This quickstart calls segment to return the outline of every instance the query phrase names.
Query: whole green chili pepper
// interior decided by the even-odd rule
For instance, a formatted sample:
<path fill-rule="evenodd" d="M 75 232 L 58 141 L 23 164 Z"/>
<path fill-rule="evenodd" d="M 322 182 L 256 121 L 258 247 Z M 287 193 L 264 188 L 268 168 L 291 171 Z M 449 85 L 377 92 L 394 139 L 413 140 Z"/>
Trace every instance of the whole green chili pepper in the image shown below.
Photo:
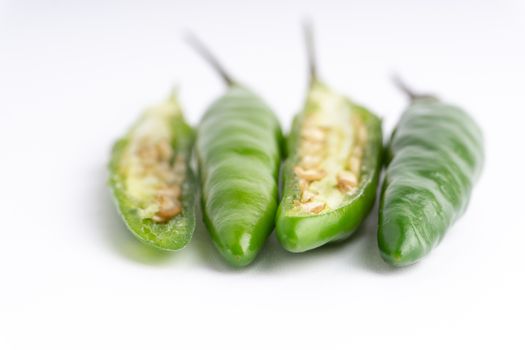
<path fill-rule="evenodd" d="M 196 180 L 189 164 L 194 137 L 194 131 L 184 120 L 178 101 L 174 95 L 163 102 L 148 109 L 123 138 L 119 139 L 114 145 L 109 166 L 110 174 L 109 183 L 118 209 L 130 231 L 143 242 L 161 249 L 170 250 L 178 250 L 185 246 L 191 238 L 195 227 L 195 202 Z"/>
<path fill-rule="evenodd" d="M 473 186 L 481 171 L 483 159 L 483 146 L 481 130 L 468 114 L 458 107 L 441 101 L 431 95 L 416 95 L 398 80 L 399 86 L 408 93 L 412 101 L 405 111 L 393 133 L 388 148 L 388 164 L 380 203 L 378 237 L 378 242 L 382 258 L 392 265 L 401 266 L 415 263 L 427 254 L 441 241 L 447 230 L 463 213 L 466 209 Z"/>
<path fill-rule="evenodd" d="M 230 77 L 207 49 L 196 38 L 192 38 L 191 44 L 216 70 L 222 77 L 228 86 L 227 92 L 213 103 L 204 115 L 199 126 L 196 147 L 202 193 L 202 205 L 204 221 L 218 250 L 229 263 L 236 266 L 245 266 L 253 261 L 273 228 L 278 199 L 278 173 L 281 160 L 281 148 L 282 136 L 279 123 L 274 113 L 267 104 L 247 88 L 239 84 Z"/>
<path fill-rule="evenodd" d="M 276 222 L 277 236 L 284 248 L 292 252 L 301 252 L 315 248 L 332 241 L 344 239 L 354 232 L 372 208 L 375 197 L 381 163 L 382 143 L 382 132 L 380 119 L 363 107 L 330 89 L 317 78 L 311 29 L 306 27 L 306 35 L 310 66 L 310 86 L 303 109 L 294 120 L 287 144 L 288 156 L 284 166 L 283 175 L 284 182 L 283 197 L 278 210 Z"/>

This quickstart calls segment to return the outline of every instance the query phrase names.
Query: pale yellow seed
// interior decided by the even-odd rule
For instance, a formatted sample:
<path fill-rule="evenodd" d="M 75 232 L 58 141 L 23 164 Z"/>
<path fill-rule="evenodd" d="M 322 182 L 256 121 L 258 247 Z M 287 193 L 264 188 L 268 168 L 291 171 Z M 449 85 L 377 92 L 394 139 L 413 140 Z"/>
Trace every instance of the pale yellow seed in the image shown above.
<path fill-rule="evenodd" d="M 319 154 L 323 149 L 324 148 L 322 143 L 316 142 L 312 142 L 308 140 L 305 140 L 301 145 L 301 154 L 305 156 L 308 155 L 312 155 Z"/>
<path fill-rule="evenodd" d="M 153 219 L 156 221 L 161 222 L 167 221 L 176 215 L 181 212 L 182 209 L 180 204 L 177 199 L 171 198 L 167 196 L 161 195 L 158 198 L 159 209 Z"/>
<path fill-rule="evenodd" d="M 164 208 L 158 212 L 156 216 L 161 216 L 159 217 L 166 219 L 164 220 L 168 220 L 175 216 L 181 212 L 181 208 L 180 204 L 176 203 L 178 204 L 171 207 L 165 208 Z"/>
<path fill-rule="evenodd" d="M 347 192 L 353 189 L 357 186 L 358 182 L 357 176 L 353 173 L 348 171 L 343 171 L 339 173 L 338 173 L 336 178 L 337 180 L 337 186 L 341 191 L 346 192 Z"/>
<path fill-rule="evenodd" d="M 306 191 L 307 188 L 309 183 L 307 180 L 303 179 L 299 179 L 299 188 L 301 193 L 305 191 Z"/>
<path fill-rule="evenodd" d="M 150 167 L 155 164 L 157 163 L 157 153 L 156 148 L 154 145 L 150 144 L 141 144 L 136 151 L 137 156 L 141 159 L 141 163 L 146 167 Z"/>
<path fill-rule="evenodd" d="M 171 198 L 177 198 L 180 196 L 181 192 L 180 187 L 176 185 L 173 185 L 166 187 L 159 190 L 158 193 L 159 196 L 163 196 Z"/>
<path fill-rule="evenodd" d="M 321 157 L 317 156 L 307 155 L 303 157 L 302 156 L 301 163 L 300 161 L 302 167 L 307 169 L 310 168 L 314 168 L 319 166 L 321 162 Z"/>
<path fill-rule="evenodd" d="M 315 127 L 307 127 L 309 128 L 304 128 L 301 133 L 301 136 L 305 139 L 311 142 L 322 142 L 324 141 L 326 136 L 322 129 Z"/>
<path fill-rule="evenodd" d="M 348 164 L 351 170 L 356 174 L 360 173 L 361 159 L 355 156 L 351 156 L 349 159 Z"/>
<path fill-rule="evenodd" d="M 315 193 L 311 191 L 306 190 L 302 192 L 301 197 L 301 202 L 304 203 L 308 202 L 314 199 L 316 194 Z"/>
<path fill-rule="evenodd" d="M 324 170 L 320 169 L 304 169 L 300 166 L 296 166 L 294 169 L 295 174 L 300 178 L 303 179 L 310 181 L 314 181 L 319 180 L 325 177 L 326 173 Z"/>
<path fill-rule="evenodd" d="M 326 207 L 326 203 L 322 202 L 312 202 L 314 201 L 310 202 L 304 203 L 302 205 L 302 209 L 307 212 L 309 213 L 313 213 L 317 214 L 321 212 Z"/>

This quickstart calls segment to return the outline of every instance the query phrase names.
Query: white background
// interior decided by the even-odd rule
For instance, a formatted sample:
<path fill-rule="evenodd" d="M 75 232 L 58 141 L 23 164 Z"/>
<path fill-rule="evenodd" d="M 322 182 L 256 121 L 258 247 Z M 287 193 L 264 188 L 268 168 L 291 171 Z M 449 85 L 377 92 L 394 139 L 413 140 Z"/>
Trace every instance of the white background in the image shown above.
<path fill-rule="evenodd" d="M 517 0 L 483 1 L 438 0 L 432 1 L 235 1 L 22 1 L 0 1 L 0 349 L 173 349 L 177 348 L 322 349 L 450 349 L 459 348 L 524 349 L 525 250 L 523 164 L 525 113 L 525 2 Z M 201 225 L 187 249 L 172 254 L 159 253 L 138 243 L 125 228 L 115 210 L 106 183 L 106 167 L 112 142 L 125 131 L 145 106 L 163 99 L 174 85 L 181 86 L 181 98 L 189 120 L 195 125 L 208 104 L 225 89 L 215 75 L 184 43 L 181 36 L 188 28 L 197 32 L 214 49 L 234 75 L 260 93 L 277 111 L 286 130 L 302 102 L 306 83 L 306 69 L 300 22 L 305 15 L 315 20 L 321 74 L 329 84 L 382 115 L 387 135 L 407 103 L 389 81 L 390 72 L 399 71 L 415 88 L 433 92 L 468 109 L 485 131 L 487 158 L 483 174 L 474 192 L 468 212 L 450 231 L 440 246 L 424 261 L 410 268 L 393 269 L 382 262 L 377 252 L 374 213 L 357 235 L 344 244 L 297 255 L 286 253 L 272 237 L 253 266 L 238 271 L 222 262 Z"/>

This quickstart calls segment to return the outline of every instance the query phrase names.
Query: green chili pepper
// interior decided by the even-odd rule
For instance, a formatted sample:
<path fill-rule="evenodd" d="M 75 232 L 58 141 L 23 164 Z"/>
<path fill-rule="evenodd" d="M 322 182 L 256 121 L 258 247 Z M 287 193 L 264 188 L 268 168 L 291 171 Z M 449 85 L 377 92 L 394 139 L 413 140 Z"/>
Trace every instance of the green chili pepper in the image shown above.
<path fill-rule="evenodd" d="M 427 254 L 441 241 L 447 230 L 463 213 L 466 209 L 473 186 L 481 171 L 483 159 L 483 146 L 481 130 L 471 118 L 459 107 L 443 102 L 432 96 L 415 94 L 399 81 L 399 86 L 411 96 L 411 102 L 393 133 L 388 148 L 388 164 L 380 204 L 378 236 L 378 242 L 382 258 L 392 265 L 401 266 L 415 263 Z"/>
<path fill-rule="evenodd" d="M 381 163 L 382 143 L 382 132 L 380 119 L 366 109 L 334 91 L 318 80 L 314 58 L 312 32 L 307 26 L 306 34 L 310 65 L 310 85 L 304 107 L 294 120 L 287 144 L 288 156 L 284 166 L 283 175 L 284 182 L 283 197 L 278 210 L 276 222 L 277 236 L 284 248 L 292 252 L 301 252 L 315 248 L 332 241 L 345 239 L 354 232 L 372 208 L 375 197 Z"/>
<path fill-rule="evenodd" d="M 281 160 L 281 149 L 282 135 L 278 120 L 270 107 L 250 90 L 234 81 L 225 71 L 212 55 L 197 39 L 193 38 L 191 44 L 217 71 L 221 75 L 228 86 L 228 91 L 211 105 L 203 117 L 199 127 L 196 147 L 201 185 L 203 217 L 213 241 L 218 250 L 229 263 L 236 266 L 245 266 L 253 261 L 273 228 L 278 199 L 278 173 Z"/>
<path fill-rule="evenodd" d="M 194 136 L 194 132 L 184 119 L 178 102 L 175 96 L 171 96 L 166 101 L 148 109 L 124 137 L 117 141 L 114 146 L 109 166 L 110 174 L 109 183 L 119 211 L 130 231 L 143 242 L 158 248 L 168 250 L 178 250 L 185 246 L 191 238 L 195 227 L 195 202 L 196 180 L 189 164 Z"/>

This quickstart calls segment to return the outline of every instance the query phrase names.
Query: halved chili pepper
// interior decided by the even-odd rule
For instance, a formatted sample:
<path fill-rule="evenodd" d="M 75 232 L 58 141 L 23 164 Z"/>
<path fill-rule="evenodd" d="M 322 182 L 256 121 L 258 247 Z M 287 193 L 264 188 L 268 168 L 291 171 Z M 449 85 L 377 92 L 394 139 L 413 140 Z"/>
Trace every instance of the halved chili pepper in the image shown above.
<path fill-rule="evenodd" d="M 264 101 L 248 89 L 235 81 L 231 77 L 204 46 L 193 36 L 190 43 L 215 69 L 222 77 L 228 87 L 227 92 L 213 103 L 204 115 L 199 126 L 196 146 L 202 195 L 202 205 L 204 221 L 215 245 L 224 258 L 232 265 L 242 266 L 252 263 L 274 226 L 274 219 L 278 201 L 278 173 L 281 160 L 282 133 L 276 115 Z"/>
<path fill-rule="evenodd" d="M 195 210 L 196 180 L 189 164 L 194 137 L 194 131 L 185 121 L 176 97 L 172 95 L 167 100 L 148 109 L 144 113 L 127 134 L 116 142 L 113 148 L 109 168 L 110 174 L 109 183 L 118 209 L 129 230 L 143 242 L 161 249 L 170 250 L 178 250 L 185 246 L 191 238 L 195 227 Z"/>
<path fill-rule="evenodd" d="M 381 163 L 382 145 L 382 132 L 380 119 L 368 110 L 334 91 L 318 79 L 314 59 L 313 39 L 311 29 L 307 26 L 305 30 L 310 67 L 310 84 L 305 104 L 302 110 L 294 119 L 287 145 L 288 154 L 283 171 L 284 186 L 282 199 L 278 210 L 276 222 L 277 236 L 284 248 L 293 252 L 301 252 L 315 248 L 332 241 L 344 239 L 352 234 L 371 210 L 375 197 Z"/>
<path fill-rule="evenodd" d="M 484 156 L 482 134 L 480 128 L 468 114 L 460 108 L 442 101 L 431 95 L 419 95 L 412 92 L 402 83 L 398 81 L 399 86 L 409 95 L 411 101 L 394 131 L 388 147 L 388 165 L 382 191 L 379 215 L 378 242 L 382 258 L 392 265 L 401 266 L 417 262 L 431 251 L 443 238 L 447 230 L 463 213 L 467 206 L 473 186 L 481 171 Z"/>

